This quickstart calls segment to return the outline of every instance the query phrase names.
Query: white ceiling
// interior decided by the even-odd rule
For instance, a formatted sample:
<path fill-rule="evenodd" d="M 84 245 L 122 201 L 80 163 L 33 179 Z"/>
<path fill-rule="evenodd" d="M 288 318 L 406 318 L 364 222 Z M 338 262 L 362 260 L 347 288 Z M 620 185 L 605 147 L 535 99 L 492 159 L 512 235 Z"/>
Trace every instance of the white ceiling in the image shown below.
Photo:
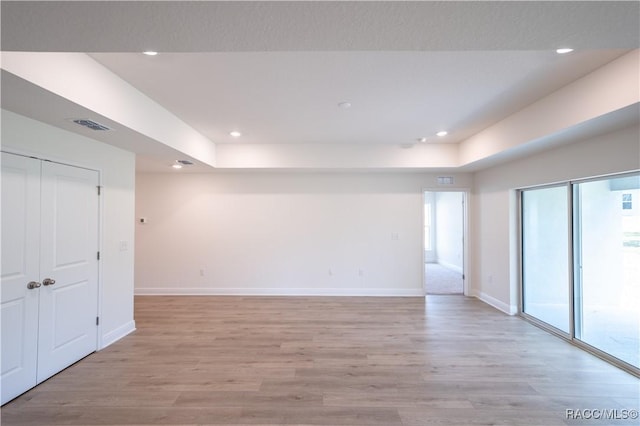
<path fill-rule="evenodd" d="M 85 52 L 216 144 L 415 144 L 418 137 L 428 137 L 428 143 L 458 143 L 541 98 L 639 46 L 638 33 L 640 28 L 637 2 L 450 2 L 175 2 L 2 2 L 2 51 L 64 51 Z M 16 87 L 25 82 L 8 78 L 3 80 L 3 107 L 54 124 L 66 113 L 60 101 L 57 109 L 29 106 Z M 136 149 L 140 156 L 139 166 L 149 170 L 173 160 L 177 153 L 159 145 L 155 150 L 147 140 Z M 561 57 L 552 50 L 564 46 L 576 47 L 577 51 Z M 235 140 L 228 135 L 231 130 L 240 130 L 244 136 Z M 139 53 L 148 49 L 161 51 L 153 58 Z M 451 132 L 444 139 L 433 136 L 439 129 Z M 353 104 L 348 110 L 337 107 L 343 100 Z M 73 130 L 67 123 L 55 124 Z"/>
<path fill-rule="evenodd" d="M 216 143 L 323 143 L 400 144 L 415 143 L 419 137 L 428 137 L 428 142 L 459 142 L 529 104 L 621 55 L 623 50 L 597 50 L 561 56 L 552 51 L 416 52 L 280 52 L 164 53 L 151 57 L 138 53 L 98 53 L 91 56 L 175 114 Z M 234 140 L 228 133 L 234 130 L 242 131 L 243 137 Z M 337 106 L 346 100 L 353 105 L 348 110 Z M 440 139 L 434 135 L 442 129 L 450 134 Z"/>
<path fill-rule="evenodd" d="M 148 49 L 170 52 L 340 51 L 417 51 L 548 50 L 565 43 L 579 49 L 635 48 L 638 43 L 638 3 L 633 1 L 342 1 L 10 1 L 2 0 L 2 50 L 31 51 L 117 52 L 137 52 Z"/>

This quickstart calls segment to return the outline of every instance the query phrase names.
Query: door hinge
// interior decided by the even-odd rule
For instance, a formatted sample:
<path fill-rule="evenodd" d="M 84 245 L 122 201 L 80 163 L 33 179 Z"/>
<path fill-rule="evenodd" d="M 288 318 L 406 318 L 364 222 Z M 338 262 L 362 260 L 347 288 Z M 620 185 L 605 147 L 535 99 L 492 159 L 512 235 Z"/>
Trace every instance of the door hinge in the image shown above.
<path fill-rule="evenodd" d="M 99 317 L 96 317 L 96 326 L 100 325 L 99 324 Z"/>
<path fill-rule="evenodd" d="M 100 253 L 98 250 L 97 255 L 97 260 L 100 260 Z"/>
<path fill-rule="evenodd" d="M 97 186 L 98 195 L 101 195 L 101 188 L 102 188 L 101 186 Z"/>

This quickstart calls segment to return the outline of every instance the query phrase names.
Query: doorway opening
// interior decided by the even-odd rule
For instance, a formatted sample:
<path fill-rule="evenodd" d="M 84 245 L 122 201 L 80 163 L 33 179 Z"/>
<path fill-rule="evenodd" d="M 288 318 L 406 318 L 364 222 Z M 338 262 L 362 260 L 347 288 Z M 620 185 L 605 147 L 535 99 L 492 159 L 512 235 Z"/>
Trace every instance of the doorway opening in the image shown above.
<path fill-rule="evenodd" d="M 465 192 L 459 191 L 424 191 L 424 281 L 426 294 L 456 294 L 461 295 L 465 293 L 464 277 L 465 229 Z"/>

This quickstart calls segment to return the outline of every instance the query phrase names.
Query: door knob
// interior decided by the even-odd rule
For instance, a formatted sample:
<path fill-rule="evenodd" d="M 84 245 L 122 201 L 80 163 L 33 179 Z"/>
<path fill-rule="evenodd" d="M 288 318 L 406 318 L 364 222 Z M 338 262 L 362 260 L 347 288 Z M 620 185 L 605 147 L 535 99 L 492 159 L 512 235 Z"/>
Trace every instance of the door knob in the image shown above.
<path fill-rule="evenodd" d="M 33 281 L 32 281 L 28 283 L 27 286 L 28 289 L 33 289 L 41 287 L 41 283 Z"/>
<path fill-rule="evenodd" d="M 54 285 L 56 281 L 54 279 L 46 278 L 42 281 L 42 285 L 47 286 Z"/>

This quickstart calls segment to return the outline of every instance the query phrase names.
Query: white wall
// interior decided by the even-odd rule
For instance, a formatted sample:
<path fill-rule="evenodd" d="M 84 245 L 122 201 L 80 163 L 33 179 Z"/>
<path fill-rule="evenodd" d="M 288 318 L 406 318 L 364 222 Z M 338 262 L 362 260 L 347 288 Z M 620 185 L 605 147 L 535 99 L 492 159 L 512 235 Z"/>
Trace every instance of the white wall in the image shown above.
<path fill-rule="evenodd" d="M 462 203 L 463 197 L 463 192 L 435 192 L 435 219 L 436 247 L 437 263 L 463 274 L 463 207 Z"/>
<path fill-rule="evenodd" d="M 136 293 L 141 294 L 232 294 L 327 295 L 422 295 L 422 236 L 423 187 L 435 187 L 435 175 L 411 173 L 239 173 L 185 174 L 178 173 L 138 174 L 136 182 L 136 217 L 147 217 L 149 223 L 136 225 Z M 458 175 L 455 182 L 463 187 L 470 187 L 470 175 Z"/>
<path fill-rule="evenodd" d="M 478 172 L 474 176 L 474 186 L 471 215 L 472 243 L 472 293 L 502 310 L 516 313 L 518 302 L 518 258 L 516 189 L 531 186 L 640 169 L 640 129 L 636 125 L 615 132 L 581 141 L 537 154 L 524 159 L 515 161 Z"/>
<path fill-rule="evenodd" d="M 69 52 L 16 52 L 4 51 L 2 55 L 2 68 L 7 71 L 44 89 L 111 120 L 124 128 L 130 129 L 213 167 L 216 159 L 214 144 L 207 138 L 192 128 L 180 119 L 85 53 Z"/>
<path fill-rule="evenodd" d="M 135 187 L 135 156 L 131 153 L 33 120 L 4 110 L 1 117 L 2 127 L 2 151 L 31 155 L 72 165 L 99 170 L 103 189 L 101 201 L 101 259 L 100 266 L 101 304 L 99 308 L 101 318 L 99 347 L 103 347 L 117 340 L 135 329 L 133 314 L 134 219 Z M 120 251 L 120 241 L 126 242 L 129 249 L 125 251 Z"/>
<path fill-rule="evenodd" d="M 468 164 L 522 145 L 566 130 L 608 114 L 636 104 L 640 101 L 640 50 L 636 49 L 611 62 L 535 102 L 506 118 L 474 135 L 460 144 L 460 165 Z"/>
<path fill-rule="evenodd" d="M 345 170 L 357 168 L 366 169 L 420 168 L 432 167 L 443 168 L 458 166 L 458 144 L 416 144 L 405 147 L 389 144 L 332 144 L 328 143 L 304 144 L 246 144 L 217 144 L 216 149 L 216 168 L 259 168 L 310 169 L 341 169 Z"/>

